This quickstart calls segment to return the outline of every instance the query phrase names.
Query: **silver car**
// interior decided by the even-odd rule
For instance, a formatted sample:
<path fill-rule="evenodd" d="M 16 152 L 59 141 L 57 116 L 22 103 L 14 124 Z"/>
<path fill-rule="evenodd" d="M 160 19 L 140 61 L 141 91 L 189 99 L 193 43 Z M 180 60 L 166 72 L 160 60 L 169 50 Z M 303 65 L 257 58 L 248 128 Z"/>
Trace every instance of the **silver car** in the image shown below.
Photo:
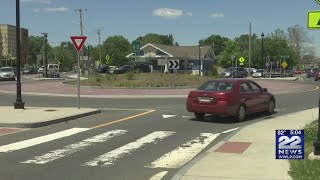
<path fill-rule="evenodd" d="M 15 76 L 14 69 L 11 67 L 1 67 L 0 70 L 0 80 L 15 80 Z"/>

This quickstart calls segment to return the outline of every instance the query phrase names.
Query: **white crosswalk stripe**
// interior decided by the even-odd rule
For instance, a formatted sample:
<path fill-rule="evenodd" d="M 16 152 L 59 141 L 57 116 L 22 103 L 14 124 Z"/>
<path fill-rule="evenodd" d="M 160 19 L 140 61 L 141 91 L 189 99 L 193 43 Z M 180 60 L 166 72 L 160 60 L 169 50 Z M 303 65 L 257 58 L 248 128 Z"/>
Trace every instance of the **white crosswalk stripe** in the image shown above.
<path fill-rule="evenodd" d="M 215 134 L 209 133 L 201 133 L 199 137 L 180 146 L 176 149 L 166 154 L 150 164 L 151 165 L 149 165 L 145 167 L 152 168 L 179 168 L 189 161 L 199 153 L 208 145 L 221 134 L 219 133 Z"/>
<path fill-rule="evenodd" d="M 65 137 L 73 135 L 81 132 L 89 130 L 91 128 L 73 128 L 71 129 L 70 129 L 42 136 L 35 138 L 30 139 L 14 143 L 6 145 L 0 146 L 0 153 L 10 152 L 26 148 L 40 144 L 48 142 L 59 139 Z"/>
<path fill-rule="evenodd" d="M 20 163 L 23 163 L 44 164 L 58 159 L 71 154 L 82 150 L 94 144 L 104 142 L 114 137 L 125 134 L 128 131 L 124 130 L 114 130 L 89 138 L 84 140 L 64 147 L 65 148 L 55 150 L 48 153 L 44 154 L 43 155 L 34 157 L 33 159 L 22 162 Z"/>
<path fill-rule="evenodd" d="M 164 131 L 156 131 L 135 141 L 118 148 L 113 150 L 98 157 L 82 165 L 85 166 L 97 166 L 101 164 L 103 166 L 108 166 L 112 165 L 119 159 L 131 154 L 134 151 L 148 144 L 155 144 L 159 141 L 160 141 L 169 136 L 170 136 L 175 133 L 174 132 Z"/>

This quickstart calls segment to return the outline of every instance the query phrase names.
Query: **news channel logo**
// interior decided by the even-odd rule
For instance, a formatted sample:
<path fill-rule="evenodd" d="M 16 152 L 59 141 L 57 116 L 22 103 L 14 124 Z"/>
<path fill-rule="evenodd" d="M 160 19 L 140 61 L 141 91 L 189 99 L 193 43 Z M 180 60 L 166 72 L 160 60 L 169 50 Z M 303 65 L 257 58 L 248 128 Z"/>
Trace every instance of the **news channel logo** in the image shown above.
<path fill-rule="evenodd" d="M 304 159 L 304 130 L 277 130 L 275 131 L 276 135 L 276 159 Z"/>

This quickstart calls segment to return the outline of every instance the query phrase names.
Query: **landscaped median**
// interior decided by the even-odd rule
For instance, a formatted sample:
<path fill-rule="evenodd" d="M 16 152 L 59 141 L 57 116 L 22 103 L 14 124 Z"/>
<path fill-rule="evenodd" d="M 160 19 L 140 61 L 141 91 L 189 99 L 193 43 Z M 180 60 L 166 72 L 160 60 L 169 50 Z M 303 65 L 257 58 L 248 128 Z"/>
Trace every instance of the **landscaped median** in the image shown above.
<path fill-rule="evenodd" d="M 318 121 L 313 121 L 313 122 L 305 126 L 304 131 L 305 129 L 305 159 L 303 160 L 290 160 L 290 169 L 289 173 L 293 180 L 300 180 L 304 179 L 313 180 L 319 180 L 320 178 L 320 160 L 309 160 L 308 157 L 309 154 L 314 151 L 314 148 L 313 143 L 316 138 L 318 127 Z"/>
<path fill-rule="evenodd" d="M 142 88 L 171 87 L 197 87 L 201 85 L 205 82 L 213 79 L 218 77 L 210 76 L 206 76 L 200 77 L 202 76 L 184 74 L 160 73 L 136 73 L 130 72 L 126 74 L 94 74 L 88 77 L 90 79 L 81 80 L 81 86 L 96 86 L 110 88 L 116 88 L 123 87 L 136 88 L 140 87 Z M 78 81 L 70 81 L 63 83 L 70 85 L 76 85 Z"/>

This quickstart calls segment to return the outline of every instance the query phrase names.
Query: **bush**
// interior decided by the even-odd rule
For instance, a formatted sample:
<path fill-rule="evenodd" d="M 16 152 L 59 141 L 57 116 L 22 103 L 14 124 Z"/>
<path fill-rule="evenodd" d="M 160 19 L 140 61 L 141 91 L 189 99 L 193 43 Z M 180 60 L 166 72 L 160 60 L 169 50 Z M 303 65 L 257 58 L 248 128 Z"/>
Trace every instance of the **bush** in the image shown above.
<path fill-rule="evenodd" d="M 128 71 L 130 72 L 126 73 L 127 80 L 134 80 L 135 76 L 135 73 L 132 71 Z"/>

